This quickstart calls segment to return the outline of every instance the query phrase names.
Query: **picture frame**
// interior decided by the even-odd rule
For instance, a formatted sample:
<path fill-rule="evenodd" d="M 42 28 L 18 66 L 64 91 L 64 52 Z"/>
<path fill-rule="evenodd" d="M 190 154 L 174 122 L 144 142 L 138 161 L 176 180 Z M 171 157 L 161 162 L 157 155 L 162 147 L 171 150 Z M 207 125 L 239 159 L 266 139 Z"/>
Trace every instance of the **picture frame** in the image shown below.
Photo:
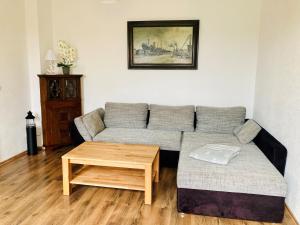
<path fill-rule="evenodd" d="M 128 69 L 187 69 L 194 70 L 198 69 L 198 53 L 199 31 L 200 20 L 165 20 L 163 21 L 127 21 L 128 47 Z"/>

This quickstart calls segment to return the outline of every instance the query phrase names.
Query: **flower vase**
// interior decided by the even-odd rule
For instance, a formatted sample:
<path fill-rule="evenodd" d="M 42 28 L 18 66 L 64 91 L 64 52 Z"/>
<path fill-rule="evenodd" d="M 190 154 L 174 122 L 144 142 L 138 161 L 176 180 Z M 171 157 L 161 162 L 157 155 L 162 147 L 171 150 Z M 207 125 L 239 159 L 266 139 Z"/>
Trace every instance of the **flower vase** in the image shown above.
<path fill-rule="evenodd" d="M 62 67 L 63 73 L 65 75 L 69 75 L 70 73 L 70 67 Z"/>

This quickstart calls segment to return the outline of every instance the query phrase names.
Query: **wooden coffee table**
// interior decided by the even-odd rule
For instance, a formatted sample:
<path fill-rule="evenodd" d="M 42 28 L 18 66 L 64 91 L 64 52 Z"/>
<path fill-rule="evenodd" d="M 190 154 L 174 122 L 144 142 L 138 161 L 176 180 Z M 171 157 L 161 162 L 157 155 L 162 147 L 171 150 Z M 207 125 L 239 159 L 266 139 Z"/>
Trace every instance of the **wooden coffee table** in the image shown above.
<path fill-rule="evenodd" d="M 70 195 L 72 191 L 72 184 L 88 185 L 95 186 L 115 188 L 145 191 L 145 204 L 152 204 L 152 181 L 159 182 L 159 146 L 153 145 L 143 145 L 121 144 L 98 142 L 85 142 L 66 154 L 62 156 L 63 180 L 63 195 Z M 72 175 L 72 164 L 79 164 L 84 165 L 81 169 Z"/>

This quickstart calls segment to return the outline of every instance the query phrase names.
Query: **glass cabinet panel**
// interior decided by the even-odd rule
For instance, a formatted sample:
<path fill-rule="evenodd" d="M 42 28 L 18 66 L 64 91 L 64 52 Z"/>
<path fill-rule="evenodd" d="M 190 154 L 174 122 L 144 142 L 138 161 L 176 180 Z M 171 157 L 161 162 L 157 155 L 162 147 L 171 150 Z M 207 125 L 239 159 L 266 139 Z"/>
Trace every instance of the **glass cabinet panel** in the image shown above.
<path fill-rule="evenodd" d="M 49 79 L 47 83 L 48 87 L 48 99 L 50 100 L 54 100 L 61 99 L 62 95 L 60 85 L 60 80 L 58 79 Z"/>
<path fill-rule="evenodd" d="M 75 79 L 65 79 L 64 82 L 64 97 L 67 98 L 76 98 L 77 96 L 77 80 Z"/>

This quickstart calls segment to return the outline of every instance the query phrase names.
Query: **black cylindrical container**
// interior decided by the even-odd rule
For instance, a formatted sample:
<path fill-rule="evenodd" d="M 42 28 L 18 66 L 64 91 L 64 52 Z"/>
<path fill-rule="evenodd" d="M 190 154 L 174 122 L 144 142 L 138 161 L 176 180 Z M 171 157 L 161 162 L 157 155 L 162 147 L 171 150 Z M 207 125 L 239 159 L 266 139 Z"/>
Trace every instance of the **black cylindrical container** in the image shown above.
<path fill-rule="evenodd" d="M 38 153 L 37 148 L 37 142 L 36 131 L 36 127 L 26 127 L 27 141 L 27 154 L 30 155 L 36 155 Z"/>
<path fill-rule="evenodd" d="M 33 116 L 31 111 L 29 111 L 27 116 L 25 117 L 26 121 L 26 125 L 27 143 L 27 154 L 30 155 L 34 155 L 38 153 L 37 149 L 37 145 L 36 128 L 34 120 L 36 118 Z"/>

